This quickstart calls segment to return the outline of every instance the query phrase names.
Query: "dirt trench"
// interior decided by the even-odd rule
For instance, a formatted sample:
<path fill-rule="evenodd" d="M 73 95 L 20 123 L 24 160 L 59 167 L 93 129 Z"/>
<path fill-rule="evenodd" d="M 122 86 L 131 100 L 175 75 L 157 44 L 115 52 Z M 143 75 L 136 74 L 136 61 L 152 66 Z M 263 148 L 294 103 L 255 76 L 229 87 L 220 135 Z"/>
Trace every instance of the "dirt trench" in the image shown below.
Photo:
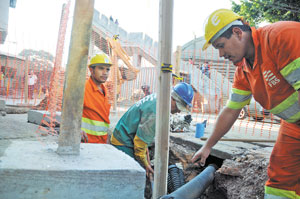
<path fill-rule="evenodd" d="M 183 143 L 178 144 L 171 140 L 170 144 L 169 165 L 177 164 L 182 165 L 185 181 L 187 183 L 196 176 L 208 165 L 212 163 L 216 164 L 219 168 L 215 174 L 215 178 L 213 182 L 200 197 L 200 199 L 264 199 L 264 185 L 267 179 L 267 168 L 269 159 L 259 153 L 251 152 L 246 152 L 243 154 L 235 156 L 233 159 L 226 159 L 224 160 L 210 155 L 207 160 L 204 168 L 197 167 L 190 163 L 191 158 L 197 149 L 193 146 L 190 146 Z M 154 147 L 150 147 L 150 155 L 153 159 L 154 151 Z M 149 198 L 149 193 L 146 197 L 145 198 Z"/>

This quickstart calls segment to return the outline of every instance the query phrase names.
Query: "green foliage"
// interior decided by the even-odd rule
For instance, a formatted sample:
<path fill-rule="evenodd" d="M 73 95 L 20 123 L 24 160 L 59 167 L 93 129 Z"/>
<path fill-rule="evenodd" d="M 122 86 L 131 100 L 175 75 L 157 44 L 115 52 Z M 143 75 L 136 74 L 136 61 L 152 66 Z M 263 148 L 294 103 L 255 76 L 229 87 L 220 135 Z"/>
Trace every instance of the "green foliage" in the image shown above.
<path fill-rule="evenodd" d="M 28 49 L 23 49 L 18 55 L 26 58 L 31 61 L 29 61 L 29 69 L 36 71 L 37 70 L 52 70 L 54 62 L 54 56 L 50 53 L 42 50 L 36 51 L 38 50 Z"/>
<path fill-rule="evenodd" d="M 300 0 L 240 0 L 240 3 L 235 3 L 237 2 L 232 1 L 232 10 L 245 18 L 249 22 L 251 26 L 256 26 L 260 23 L 265 21 L 272 23 L 278 21 L 300 21 Z"/>
<path fill-rule="evenodd" d="M 54 61 L 54 56 L 50 53 L 42 50 L 36 51 L 38 50 L 29 49 L 26 49 L 22 50 L 19 54 L 19 56 L 22 56 L 27 58 L 30 57 L 38 57 L 40 59 L 48 60 L 52 62 Z"/>

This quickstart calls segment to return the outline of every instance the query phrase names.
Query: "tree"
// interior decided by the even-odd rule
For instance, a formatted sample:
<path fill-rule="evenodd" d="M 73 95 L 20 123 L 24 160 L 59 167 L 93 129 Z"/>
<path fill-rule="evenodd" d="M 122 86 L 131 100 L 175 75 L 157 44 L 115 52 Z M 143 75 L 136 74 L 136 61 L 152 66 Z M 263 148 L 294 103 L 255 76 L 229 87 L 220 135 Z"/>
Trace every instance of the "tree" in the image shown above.
<path fill-rule="evenodd" d="M 245 19 L 249 22 L 251 26 L 256 26 L 260 23 L 266 21 L 272 23 L 278 21 L 300 21 L 300 0 L 240 0 L 240 4 L 236 3 L 232 0 L 232 10 L 240 15 L 245 17 Z"/>
<path fill-rule="evenodd" d="M 49 70 L 47 71 L 52 70 L 54 63 L 54 56 L 50 53 L 42 50 L 36 51 L 38 50 L 28 49 L 23 49 L 19 54 L 19 56 L 22 56 L 29 59 L 30 61 L 29 69 L 38 70 L 44 70 L 46 69 Z"/>

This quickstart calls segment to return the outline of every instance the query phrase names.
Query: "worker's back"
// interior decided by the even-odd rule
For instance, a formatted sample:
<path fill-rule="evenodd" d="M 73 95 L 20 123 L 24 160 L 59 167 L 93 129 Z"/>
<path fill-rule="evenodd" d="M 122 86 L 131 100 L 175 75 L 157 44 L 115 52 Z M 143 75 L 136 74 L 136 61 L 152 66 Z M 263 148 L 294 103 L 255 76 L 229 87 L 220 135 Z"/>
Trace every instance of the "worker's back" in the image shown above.
<path fill-rule="evenodd" d="M 133 147 L 133 139 L 136 134 L 141 140 L 148 144 L 149 144 L 153 141 L 155 133 L 156 106 L 156 94 L 152 94 L 145 97 L 136 103 L 123 115 L 119 121 L 116 126 L 113 134 L 116 139 L 120 141 L 125 145 L 129 147 Z"/>

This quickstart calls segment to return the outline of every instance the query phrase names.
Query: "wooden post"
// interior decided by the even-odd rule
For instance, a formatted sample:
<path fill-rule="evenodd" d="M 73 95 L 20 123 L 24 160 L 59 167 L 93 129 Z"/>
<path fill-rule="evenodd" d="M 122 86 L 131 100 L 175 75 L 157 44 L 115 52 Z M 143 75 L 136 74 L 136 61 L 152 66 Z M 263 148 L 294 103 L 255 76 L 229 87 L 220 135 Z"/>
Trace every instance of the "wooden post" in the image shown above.
<path fill-rule="evenodd" d="M 61 120 L 60 133 L 58 141 L 58 146 L 57 153 L 61 155 L 79 155 L 80 151 L 80 140 L 81 122 L 83 105 L 84 89 L 86 75 L 88 56 L 89 45 L 91 33 L 91 28 L 94 10 L 94 0 L 76 0 L 74 12 L 74 17 L 72 30 L 70 47 L 67 70 L 66 82 L 64 94 L 62 115 Z"/>
<path fill-rule="evenodd" d="M 167 181 L 169 154 L 169 135 L 170 127 L 169 123 L 170 115 L 170 103 L 171 95 L 170 97 L 171 86 L 171 72 L 161 72 L 161 64 L 171 64 L 172 46 L 172 38 L 173 16 L 173 0 L 160 0 L 159 23 L 159 58 L 157 70 L 158 74 L 157 88 L 158 92 L 157 91 L 156 120 L 156 125 L 155 148 L 155 164 L 154 185 L 153 198 L 158 198 L 163 195 L 167 194 Z"/>

